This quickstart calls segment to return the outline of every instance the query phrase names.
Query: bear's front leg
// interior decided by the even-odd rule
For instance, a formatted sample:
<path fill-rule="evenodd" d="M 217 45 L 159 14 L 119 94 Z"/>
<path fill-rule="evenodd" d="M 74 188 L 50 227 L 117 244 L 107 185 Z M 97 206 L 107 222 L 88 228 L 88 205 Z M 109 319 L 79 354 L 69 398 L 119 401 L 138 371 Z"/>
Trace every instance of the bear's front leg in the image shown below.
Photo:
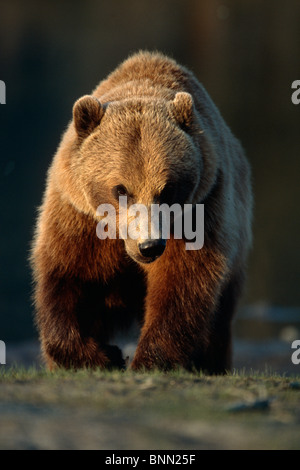
<path fill-rule="evenodd" d="M 101 310 L 104 306 L 101 286 L 92 282 L 83 282 L 79 279 L 65 276 L 61 276 L 57 273 L 51 273 L 46 276 L 40 277 L 37 284 L 35 297 L 37 310 L 37 324 L 39 329 L 43 355 L 50 369 L 59 366 L 67 368 L 99 367 L 104 368 L 114 367 L 119 368 L 125 367 L 120 348 L 106 344 L 105 327 Z"/>
<path fill-rule="evenodd" d="M 179 366 L 189 370 L 200 369 L 212 372 L 209 351 L 218 347 L 218 345 L 211 345 L 213 338 L 212 331 L 214 320 L 214 314 L 223 281 L 225 277 L 226 264 L 222 255 L 206 246 L 198 251 L 186 251 L 184 241 L 169 239 L 164 255 L 146 268 L 147 272 L 148 288 L 146 303 L 145 319 L 137 349 L 131 365 L 132 370 L 158 368 L 165 371 Z"/>

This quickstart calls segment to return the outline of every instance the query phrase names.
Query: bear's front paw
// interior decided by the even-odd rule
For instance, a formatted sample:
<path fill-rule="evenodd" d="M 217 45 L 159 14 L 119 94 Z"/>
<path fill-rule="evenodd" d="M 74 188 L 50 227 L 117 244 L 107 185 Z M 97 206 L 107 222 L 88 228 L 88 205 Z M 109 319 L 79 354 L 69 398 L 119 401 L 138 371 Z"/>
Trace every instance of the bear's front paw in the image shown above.
<path fill-rule="evenodd" d="M 105 345 L 103 348 L 105 354 L 109 360 L 109 362 L 107 366 L 107 368 L 111 368 L 124 369 L 126 368 L 126 364 L 124 359 L 123 358 L 121 350 L 117 346 L 113 345 Z"/>
<path fill-rule="evenodd" d="M 53 370 L 58 367 L 69 369 L 94 368 L 98 367 L 102 369 L 111 369 L 116 368 L 121 369 L 125 369 L 125 362 L 122 356 L 122 352 L 117 346 L 104 344 L 105 345 L 100 345 L 92 338 L 88 338 L 84 344 L 65 345 L 59 347 L 45 342 L 43 349 L 43 354 L 49 369 Z"/>
<path fill-rule="evenodd" d="M 179 364 L 166 352 L 158 348 L 151 348 L 138 348 L 131 364 L 130 369 L 137 371 L 145 370 L 158 369 L 164 371 L 176 368 Z"/>
<path fill-rule="evenodd" d="M 189 371 L 200 369 L 203 362 L 203 353 L 199 347 L 184 347 L 176 341 L 166 341 L 164 335 L 163 340 L 159 340 L 157 335 L 145 335 L 139 343 L 134 357 L 130 367 L 131 369 L 136 371 L 143 370 L 158 369 L 162 371 L 175 370 L 173 369 L 183 368 Z"/>

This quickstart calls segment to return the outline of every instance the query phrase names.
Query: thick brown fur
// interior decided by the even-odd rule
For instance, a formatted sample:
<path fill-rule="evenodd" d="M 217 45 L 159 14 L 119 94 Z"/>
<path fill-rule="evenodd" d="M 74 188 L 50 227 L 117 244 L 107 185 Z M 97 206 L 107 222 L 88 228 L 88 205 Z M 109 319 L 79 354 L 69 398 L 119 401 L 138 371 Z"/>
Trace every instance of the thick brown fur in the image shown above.
<path fill-rule="evenodd" d="M 249 167 L 240 144 L 234 137 L 207 93 L 191 72 L 174 61 L 158 53 L 139 52 L 123 63 L 89 95 L 77 100 L 73 109 L 73 119 L 63 137 L 48 174 L 47 185 L 37 222 L 31 257 L 35 284 L 36 319 L 44 355 L 49 367 L 123 367 L 124 363 L 120 349 L 110 344 L 113 335 L 137 319 L 141 325 L 141 333 L 131 369 L 158 368 L 165 370 L 179 366 L 189 369 L 201 369 L 211 373 L 223 373 L 231 367 L 231 321 L 241 290 L 245 273 L 247 253 L 251 242 L 251 218 L 252 200 Z M 113 190 L 119 185 L 125 187 L 131 201 L 147 205 L 158 201 L 186 203 L 205 203 L 205 236 L 203 249 L 195 251 L 186 250 L 184 240 L 168 239 L 163 255 L 151 263 L 144 262 L 135 240 L 110 239 L 100 240 L 96 235 L 96 209 L 102 202 L 118 206 Z"/>

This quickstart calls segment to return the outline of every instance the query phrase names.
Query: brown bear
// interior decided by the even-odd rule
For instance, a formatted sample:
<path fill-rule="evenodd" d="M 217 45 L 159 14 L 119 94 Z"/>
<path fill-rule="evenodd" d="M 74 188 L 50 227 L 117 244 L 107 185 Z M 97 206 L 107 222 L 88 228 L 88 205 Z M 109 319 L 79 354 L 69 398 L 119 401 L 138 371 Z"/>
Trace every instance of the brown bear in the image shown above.
<path fill-rule="evenodd" d="M 225 373 L 231 365 L 231 320 L 240 295 L 245 273 L 247 253 L 251 243 L 251 223 L 252 197 L 249 166 L 239 143 L 230 131 L 210 97 L 191 71 L 162 54 L 142 51 L 130 57 L 97 86 L 92 94 L 80 98 L 73 106 L 73 118 L 65 133 L 49 170 L 45 194 L 39 213 L 31 255 L 35 285 L 36 320 L 44 356 L 50 368 L 57 366 L 77 369 L 82 367 L 123 368 L 124 362 L 120 349 L 110 343 L 116 333 L 127 328 L 137 319 L 141 328 L 136 351 L 130 366 L 134 370 L 157 368 L 163 370 L 179 367 L 211 373 Z M 128 208 L 136 202 L 148 207 L 152 204 L 204 204 L 204 246 L 197 250 L 187 250 L 184 238 L 175 238 L 171 232 L 169 239 L 97 238 L 96 227 L 100 219 L 96 211 L 100 204 L 110 204 L 119 214 L 119 196 L 127 196 Z"/>

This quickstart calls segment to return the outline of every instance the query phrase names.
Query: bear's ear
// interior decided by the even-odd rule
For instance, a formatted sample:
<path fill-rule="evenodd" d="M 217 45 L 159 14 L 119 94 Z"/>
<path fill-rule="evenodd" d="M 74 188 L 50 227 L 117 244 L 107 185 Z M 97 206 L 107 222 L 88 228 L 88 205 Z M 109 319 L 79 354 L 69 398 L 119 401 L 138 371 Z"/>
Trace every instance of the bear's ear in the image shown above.
<path fill-rule="evenodd" d="M 191 126 L 193 119 L 193 99 L 190 93 L 184 92 L 177 92 L 172 103 L 173 107 L 173 114 L 175 118 L 178 123 L 184 130 L 189 128 Z"/>
<path fill-rule="evenodd" d="M 79 138 L 83 139 L 87 137 L 100 122 L 104 114 L 104 109 L 99 100 L 93 96 L 87 95 L 82 97 L 76 101 L 73 107 L 73 119 L 75 128 Z"/>

